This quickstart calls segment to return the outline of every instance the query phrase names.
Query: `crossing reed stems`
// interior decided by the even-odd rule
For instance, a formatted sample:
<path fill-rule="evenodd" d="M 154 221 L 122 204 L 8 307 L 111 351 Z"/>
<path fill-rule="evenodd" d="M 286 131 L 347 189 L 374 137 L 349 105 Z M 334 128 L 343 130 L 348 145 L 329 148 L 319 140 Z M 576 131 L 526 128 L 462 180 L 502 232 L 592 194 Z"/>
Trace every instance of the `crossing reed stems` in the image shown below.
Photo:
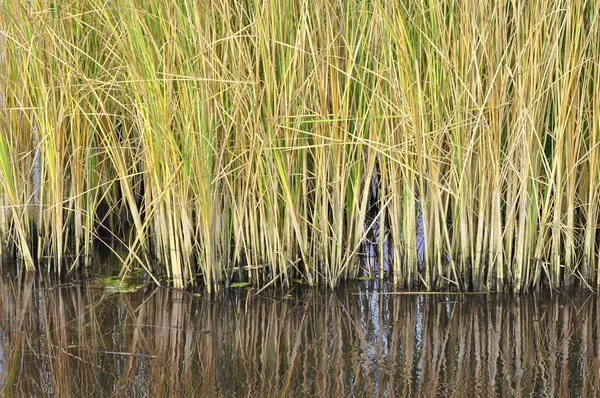
<path fill-rule="evenodd" d="M 63 273 L 88 262 L 92 245 L 106 234 L 129 247 L 122 266 L 124 275 L 139 267 L 171 281 L 176 288 L 204 284 L 210 292 L 244 279 L 258 285 L 286 285 L 297 279 L 333 287 L 341 280 L 378 275 L 406 287 L 525 291 L 543 286 L 600 285 L 598 237 L 600 169 L 597 150 L 600 141 L 599 100 L 600 5 L 594 1 L 545 0 L 534 2 L 487 1 L 437 2 L 426 0 L 390 2 L 271 1 L 206 1 L 76 0 L 67 4 L 42 0 L 8 2 L 0 7 L 0 178 L 2 184 L 0 226 L 3 251 L 14 241 L 27 270 L 39 263 L 52 272 Z M 378 268 L 360 262 L 370 230 L 377 230 Z"/>

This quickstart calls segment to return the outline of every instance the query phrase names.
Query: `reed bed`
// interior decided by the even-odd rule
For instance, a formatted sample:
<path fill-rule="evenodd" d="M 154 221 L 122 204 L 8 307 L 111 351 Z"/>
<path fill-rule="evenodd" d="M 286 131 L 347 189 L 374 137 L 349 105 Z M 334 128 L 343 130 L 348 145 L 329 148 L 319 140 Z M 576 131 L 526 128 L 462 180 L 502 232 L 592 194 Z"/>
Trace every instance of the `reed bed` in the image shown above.
<path fill-rule="evenodd" d="M 600 284 L 598 235 L 600 178 L 600 63 L 600 4 L 595 0 L 483 1 L 241 1 L 76 0 L 69 2 L 12 0 L 0 5 L 0 236 L 3 253 L 17 254 L 23 268 L 65 273 L 88 264 L 94 243 L 107 238 L 128 248 L 122 259 L 123 275 L 142 267 L 158 281 L 168 279 L 178 288 L 201 283 L 211 292 L 238 280 L 259 285 L 287 285 L 297 279 L 333 287 L 343 280 L 366 276 L 387 278 L 406 288 L 527 291 L 545 285 L 555 288 L 576 283 L 596 289 Z M 365 238 L 377 230 L 376 262 L 364 264 Z"/>
<path fill-rule="evenodd" d="M 531 296 L 484 295 L 474 296 L 448 295 L 372 295 L 373 287 L 356 289 L 363 294 L 323 294 L 313 289 L 286 299 L 271 293 L 256 297 L 253 292 L 198 297 L 180 290 L 162 288 L 151 285 L 138 293 L 114 294 L 96 283 L 57 286 L 56 282 L 30 275 L 29 279 L 1 280 L 0 348 L 4 358 L 0 376 L 3 395 L 105 396 L 113 394 L 131 396 L 341 396 L 359 395 L 408 397 L 463 396 L 597 396 L 600 389 L 600 332 L 596 320 L 600 313 L 600 300 L 594 294 L 569 297 L 559 294 L 542 301 Z"/>

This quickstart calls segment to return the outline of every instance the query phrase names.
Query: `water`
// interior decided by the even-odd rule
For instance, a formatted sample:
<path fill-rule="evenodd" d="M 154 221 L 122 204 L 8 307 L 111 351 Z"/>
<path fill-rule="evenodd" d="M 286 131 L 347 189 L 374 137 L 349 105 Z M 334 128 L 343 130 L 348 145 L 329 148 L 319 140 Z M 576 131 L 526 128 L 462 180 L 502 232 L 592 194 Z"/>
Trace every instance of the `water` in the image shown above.
<path fill-rule="evenodd" d="M 127 294 L 98 279 L 80 283 L 60 283 L 35 275 L 31 277 L 4 277 L 0 283 L 0 380 L 3 396 L 204 396 L 383 396 L 414 397 L 599 396 L 600 387 L 599 300 L 595 294 L 541 296 L 479 295 L 407 295 L 377 294 L 394 288 L 370 282 L 345 287 L 336 292 L 300 288 L 287 292 L 235 291 L 212 297 L 148 285 L 127 285 Z"/>

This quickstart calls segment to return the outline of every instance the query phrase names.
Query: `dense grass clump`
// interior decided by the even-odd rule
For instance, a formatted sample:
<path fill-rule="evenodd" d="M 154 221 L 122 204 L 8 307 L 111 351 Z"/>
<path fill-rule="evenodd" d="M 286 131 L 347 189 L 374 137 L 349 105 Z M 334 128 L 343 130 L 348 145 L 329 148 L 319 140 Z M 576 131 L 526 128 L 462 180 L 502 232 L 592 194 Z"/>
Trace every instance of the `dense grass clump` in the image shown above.
<path fill-rule="evenodd" d="M 553 287 L 575 283 L 599 286 L 600 102 L 600 3 L 594 0 L 487 1 L 306 1 L 76 0 L 68 2 L 13 0 L 0 5 L 0 236 L 5 252 L 15 243 L 26 269 L 42 267 L 61 273 L 87 263 L 94 242 L 107 233 L 129 248 L 123 259 L 123 273 L 142 265 L 151 276 L 163 269 L 177 288 L 202 281 L 210 291 L 234 280 L 249 279 L 257 285 L 286 284 L 297 278 L 334 286 L 341 280 L 368 274 L 384 277 L 384 263 L 394 283 L 409 287 L 525 290 L 547 284 Z M 378 243 L 374 249 L 381 267 L 359 261 L 368 234 Z"/>

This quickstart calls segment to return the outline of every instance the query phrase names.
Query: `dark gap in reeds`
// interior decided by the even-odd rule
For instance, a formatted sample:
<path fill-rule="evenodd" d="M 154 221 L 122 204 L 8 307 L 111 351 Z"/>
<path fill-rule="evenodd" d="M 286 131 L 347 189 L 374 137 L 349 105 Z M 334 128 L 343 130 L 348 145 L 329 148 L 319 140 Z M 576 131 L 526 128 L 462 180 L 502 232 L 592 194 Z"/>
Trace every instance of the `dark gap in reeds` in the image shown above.
<path fill-rule="evenodd" d="M 290 284 L 294 279 L 335 287 L 341 280 L 382 276 L 405 288 L 522 291 L 576 284 L 596 289 L 599 284 L 600 125 L 599 4 L 595 1 L 548 0 L 536 2 L 486 1 L 443 2 L 432 7 L 427 1 L 272 2 L 192 1 L 78 0 L 59 6 L 54 1 L 20 1 L 0 5 L 0 228 L 1 250 L 14 254 L 13 241 L 24 266 L 62 273 L 87 265 L 93 244 L 104 237 L 126 247 L 122 275 L 139 265 L 152 275 L 161 269 L 177 288 L 199 284 L 213 291 L 242 279 L 261 286 Z M 361 261 L 361 250 L 377 251 L 378 267 Z M 366 248 L 366 237 L 379 245 Z"/>

